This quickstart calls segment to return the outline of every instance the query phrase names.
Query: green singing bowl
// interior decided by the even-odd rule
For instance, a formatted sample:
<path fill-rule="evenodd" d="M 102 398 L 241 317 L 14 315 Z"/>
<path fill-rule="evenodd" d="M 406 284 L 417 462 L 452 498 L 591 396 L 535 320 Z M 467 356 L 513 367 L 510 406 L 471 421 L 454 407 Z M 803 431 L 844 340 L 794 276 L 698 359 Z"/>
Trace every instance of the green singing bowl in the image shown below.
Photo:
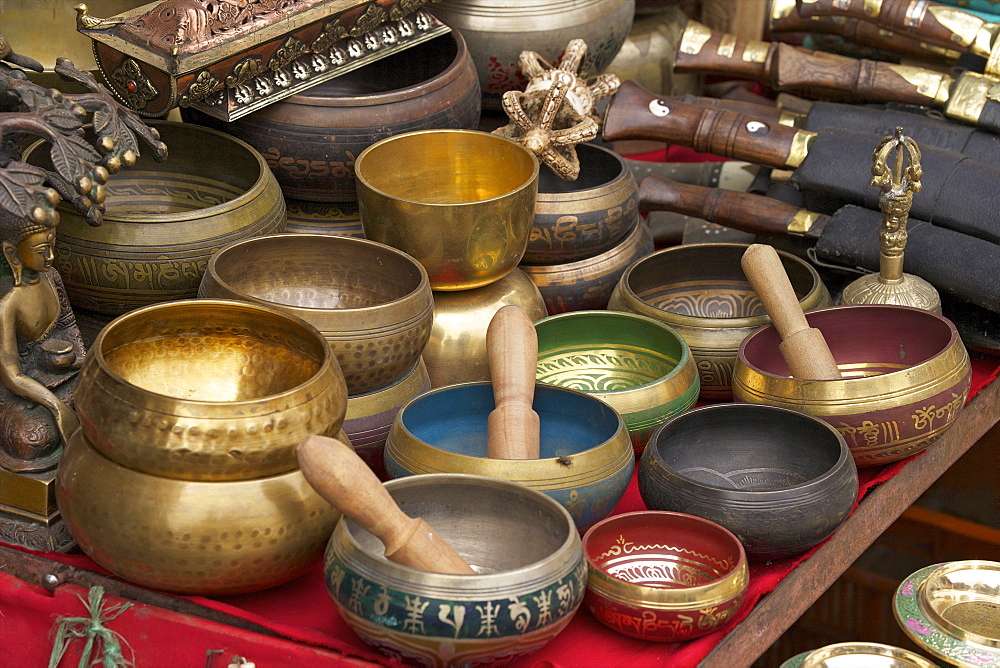
<path fill-rule="evenodd" d="M 355 161 L 359 209 L 366 238 L 403 250 L 425 266 L 433 290 L 461 290 L 483 286 L 501 278 L 515 268 L 525 252 L 532 227 L 540 164 L 530 151 L 511 140 L 480 131 L 443 129 L 409 132 L 383 139 L 364 150 Z"/>
<path fill-rule="evenodd" d="M 425 269 L 410 256 L 390 246 L 365 239 L 315 234 L 281 234 L 243 240 L 230 244 L 211 257 L 199 290 L 200 297 L 232 299 L 267 305 L 308 321 L 322 332 L 338 362 L 351 396 L 371 392 L 393 384 L 414 367 L 430 336 L 433 317 L 433 298 Z"/>
<path fill-rule="evenodd" d="M 230 300 L 191 299 L 168 302 L 131 311 L 107 324 L 97 336 L 81 369 L 74 402 L 83 430 L 96 450 L 120 464 L 155 476 L 202 481 L 249 479 L 286 472 L 298 468 L 296 449 L 302 438 L 316 434 L 334 436 L 343 424 L 348 396 L 341 372 L 321 333 L 308 323 L 271 307 Z"/>
<path fill-rule="evenodd" d="M 540 382 L 586 392 L 608 403 L 622 415 L 637 454 L 641 453 L 654 430 L 669 418 L 692 407 L 699 396 L 699 379 L 693 358 L 684 339 L 670 327 L 654 319 L 635 314 L 609 311 L 577 311 L 548 317 L 535 323 L 538 340 L 536 379 Z"/>
<path fill-rule="evenodd" d="M 654 253 L 636 262 L 625 270 L 607 305 L 608 310 L 634 312 L 664 322 L 678 332 L 689 345 L 700 376 L 702 400 L 726 400 L 732 398 L 732 377 L 740 344 L 745 337 L 771 321 L 742 270 L 740 260 L 748 244 L 711 243 L 674 246 Z M 777 251 L 803 311 L 832 304 L 830 294 L 816 271 L 810 264 L 787 252 Z"/>

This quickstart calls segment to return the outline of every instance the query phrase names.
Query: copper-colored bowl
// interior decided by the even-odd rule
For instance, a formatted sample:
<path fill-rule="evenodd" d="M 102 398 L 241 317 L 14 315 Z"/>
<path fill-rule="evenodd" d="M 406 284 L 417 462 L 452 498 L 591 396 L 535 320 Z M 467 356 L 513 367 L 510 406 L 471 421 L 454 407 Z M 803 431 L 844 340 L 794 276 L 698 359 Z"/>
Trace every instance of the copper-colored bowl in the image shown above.
<path fill-rule="evenodd" d="M 238 481 L 204 482 L 171 479 L 143 473 L 109 460 L 90 445 L 81 429 L 69 441 L 58 469 L 55 491 L 59 509 L 73 539 L 94 561 L 117 576 L 143 586 L 176 593 L 208 596 L 244 593 L 273 587 L 300 575 L 316 562 L 340 515 L 315 492 L 298 469 L 278 475 Z"/>
<path fill-rule="evenodd" d="M 530 151 L 511 140 L 480 131 L 462 130 L 426 130 L 400 134 L 382 140 L 365 149 L 356 159 L 357 195 L 365 237 L 406 251 L 426 267 L 433 290 L 461 290 L 480 287 L 502 278 L 517 266 L 525 250 L 532 226 L 540 163 Z"/>
<path fill-rule="evenodd" d="M 322 335 L 309 323 L 269 307 L 243 302 L 207 299 L 174 301 L 138 309 L 113 320 L 98 335 L 80 373 L 75 402 L 82 429 L 96 449 L 119 464 L 156 476 L 201 481 L 250 479 L 283 473 L 297 468 L 296 447 L 305 436 L 316 434 L 335 435 L 342 427 L 348 396 L 341 372 Z"/>
<path fill-rule="evenodd" d="M 584 605 L 599 621 L 622 634 L 644 640 L 670 642 L 689 640 L 709 634 L 725 624 L 739 609 L 745 597 L 749 582 L 749 571 L 743 547 L 737 537 L 718 524 L 692 515 L 659 511 L 642 511 L 622 514 L 607 518 L 589 529 L 582 540 L 588 565 L 588 582 Z"/>
<path fill-rule="evenodd" d="M 859 305 L 824 308 L 805 313 L 810 326 L 821 330 L 844 378 L 832 380 L 803 380 L 792 378 L 778 350 L 779 335 L 770 325 L 747 337 L 740 346 L 733 382 L 734 397 L 739 401 L 770 404 L 798 410 L 825 419 L 844 436 L 859 467 L 880 465 L 900 460 L 927 448 L 949 427 L 963 407 L 970 388 L 972 364 L 954 325 L 946 318 L 922 309 L 900 306 Z"/>
<path fill-rule="evenodd" d="M 211 257 L 198 293 L 201 297 L 235 299 L 271 306 L 310 322 L 321 331 L 337 359 L 350 395 L 364 394 L 393 384 L 414 366 L 429 338 L 433 317 L 433 300 L 426 272 L 412 257 L 394 248 L 369 240 L 323 235 L 284 234 L 244 240 L 226 246 Z"/>
<path fill-rule="evenodd" d="M 732 376 L 739 346 L 746 336 L 770 322 L 763 307 L 742 270 L 740 260 L 748 245 L 726 243 L 681 245 L 658 251 L 629 266 L 624 272 L 607 305 L 608 309 L 638 313 L 664 322 L 679 332 L 689 344 L 701 377 L 701 398 L 708 400 L 730 399 L 732 395 Z M 779 256 L 804 311 L 830 305 L 831 297 L 815 269 L 806 262 L 789 253 L 778 251 Z"/>

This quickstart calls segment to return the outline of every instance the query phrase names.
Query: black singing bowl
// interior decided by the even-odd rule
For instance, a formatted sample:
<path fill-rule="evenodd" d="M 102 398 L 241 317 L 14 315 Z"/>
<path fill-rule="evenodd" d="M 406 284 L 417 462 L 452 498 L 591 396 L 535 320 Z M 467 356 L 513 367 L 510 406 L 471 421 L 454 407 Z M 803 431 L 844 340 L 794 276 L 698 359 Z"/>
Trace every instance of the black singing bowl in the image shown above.
<path fill-rule="evenodd" d="M 727 528 L 740 539 L 751 562 L 780 559 L 806 551 L 831 535 L 850 513 L 858 492 L 857 468 L 842 434 L 820 419 L 794 410 L 759 404 L 729 403 L 708 405 L 683 413 L 664 423 L 652 436 L 640 461 L 638 477 L 640 495 L 649 509 L 682 512 L 711 520 Z"/>

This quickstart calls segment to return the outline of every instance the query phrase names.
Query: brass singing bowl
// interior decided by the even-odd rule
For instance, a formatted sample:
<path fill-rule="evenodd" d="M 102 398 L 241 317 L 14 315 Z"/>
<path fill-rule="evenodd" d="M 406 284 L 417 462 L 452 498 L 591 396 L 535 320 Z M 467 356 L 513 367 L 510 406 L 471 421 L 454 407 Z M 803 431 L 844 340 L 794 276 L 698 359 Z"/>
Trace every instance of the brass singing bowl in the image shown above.
<path fill-rule="evenodd" d="M 341 515 L 314 491 L 297 468 L 287 473 L 241 481 L 199 482 L 166 478 L 139 472 L 108 459 L 91 446 L 82 430 L 77 431 L 66 446 L 57 474 L 55 491 L 57 504 L 71 536 L 89 558 L 117 576 L 142 586 L 182 594 L 212 596 L 244 593 L 273 587 L 303 574 L 320 554 Z"/>
<path fill-rule="evenodd" d="M 284 231 L 285 205 L 278 183 L 262 156 L 248 144 L 226 134 L 187 123 L 148 121 L 169 147 L 169 159 L 158 164 L 144 152 L 133 167 L 119 171 L 108 180 L 104 223 L 94 228 L 83 217 L 65 203 L 61 205 L 54 264 L 61 274 L 72 306 L 115 316 L 154 303 L 195 297 L 211 254 L 234 240 Z M 49 159 L 36 143 L 25 154 L 24 161 L 45 166 Z"/>
<path fill-rule="evenodd" d="M 425 269 L 413 258 L 394 248 L 370 240 L 322 235 L 284 234 L 241 240 L 226 246 L 211 257 L 199 290 L 200 297 L 242 300 L 271 306 L 311 323 L 324 335 L 339 364 L 350 395 L 365 394 L 392 384 L 413 368 L 429 338 L 433 317 L 433 298 Z"/>
<path fill-rule="evenodd" d="M 599 621 L 622 634 L 648 641 L 674 642 L 694 639 L 711 633 L 726 623 L 739 609 L 745 597 L 749 582 L 749 571 L 745 551 L 736 536 L 718 524 L 693 515 L 660 511 L 639 511 L 609 517 L 589 529 L 582 540 L 588 565 L 587 593 L 583 604 Z"/>
<path fill-rule="evenodd" d="M 202 481 L 250 479 L 287 472 L 298 467 L 295 449 L 304 437 L 316 434 L 334 436 L 342 427 L 348 396 L 342 374 L 322 335 L 310 324 L 271 307 L 236 301 L 199 299 L 168 302 L 135 310 L 112 321 L 98 334 L 81 370 L 74 403 L 83 429 L 94 448 L 117 463 L 155 476 Z"/>
<path fill-rule="evenodd" d="M 576 149 L 580 164 L 580 174 L 574 181 L 565 181 L 548 168 L 540 171 L 533 227 L 522 262 L 526 264 L 557 264 L 573 262 L 598 255 L 612 248 L 624 238 L 637 224 L 638 202 L 638 189 L 631 171 L 623 158 L 615 152 L 596 145 L 584 143 L 578 145 Z"/>
<path fill-rule="evenodd" d="M 829 645 L 797 655 L 782 663 L 780 668 L 867 668 L 872 665 L 880 668 L 938 668 L 937 664 L 928 660 L 913 652 L 894 646 L 871 642 L 843 642 Z"/>
<path fill-rule="evenodd" d="M 843 378 L 830 380 L 802 380 L 791 377 L 778 348 L 781 339 L 772 324 L 747 337 L 740 346 L 733 381 L 733 397 L 738 401 L 769 404 L 793 409 L 825 419 L 843 435 L 859 468 L 890 463 L 924 450 L 945 432 L 963 408 L 970 388 L 971 368 L 969 357 L 954 325 L 941 315 L 911 307 L 883 305 L 859 305 L 823 308 L 805 313 L 808 324 L 823 333 Z"/>
<path fill-rule="evenodd" d="M 379 141 L 365 149 L 355 160 L 359 208 L 366 237 L 407 252 L 425 266 L 433 290 L 461 290 L 479 287 L 498 280 L 515 268 L 523 256 L 532 226 L 539 171 L 538 161 L 531 152 L 509 139 L 478 131 L 441 129 L 403 133 Z"/>
<path fill-rule="evenodd" d="M 434 319 L 429 340 L 423 354 L 433 388 L 460 383 L 489 380 L 490 374 L 486 338 L 486 333 L 491 320 L 499 309 L 507 305 L 517 305 L 533 322 L 547 315 L 545 303 L 537 287 L 521 269 L 516 268 L 503 278 L 483 287 L 461 291 L 434 291 Z"/>
<path fill-rule="evenodd" d="M 487 417 L 495 407 L 492 383 L 480 382 L 454 385 L 429 391 L 408 402 L 396 416 L 385 445 L 385 464 L 388 475 L 393 478 L 431 473 L 464 473 L 488 476 L 513 481 L 543 492 L 568 510 L 581 531 L 610 514 L 624 493 L 634 470 L 634 456 L 625 423 L 615 410 L 597 398 L 571 389 L 536 384 L 533 406 L 540 423 L 540 456 L 536 459 L 491 459 L 487 449 Z"/>
<path fill-rule="evenodd" d="M 535 323 L 538 342 L 536 378 L 539 382 L 569 388 L 588 393 L 606 402 L 622 415 L 638 456 L 656 428 L 671 417 L 692 407 L 699 397 L 699 380 L 694 361 L 684 340 L 677 332 L 661 322 L 638 314 L 609 311 L 578 311 L 547 317 Z"/>
<path fill-rule="evenodd" d="M 513 661 L 541 647 L 567 626 L 583 599 L 587 572 L 578 533 L 568 512 L 546 495 L 519 484 L 481 476 L 454 474 L 429 474 L 388 481 L 384 486 L 406 515 L 422 518 L 477 571 L 477 575 L 449 575 L 413 569 L 385 559 L 383 543 L 347 517 L 335 528 L 324 556 L 327 587 L 342 619 L 366 642 L 389 654 L 424 665 L 443 666 Z"/>
<path fill-rule="evenodd" d="M 608 302 L 607 309 L 638 313 L 664 322 L 680 333 L 689 345 L 701 378 L 701 398 L 705 400 L 726 400 L 732 397 L 732 378 L 739 347 L 744 338 L 770 321 L 739 263 L 748 244 L 712 243 L 675 246 L 655 252 L 628 267 L 623 273 Z M 830 294 L 815 269 L 808 263 L 787 252 L 777 251 L 803 311 L 828 306 L 832 303 Z"/>
<path fill-rule="evenodd" d="M 345 236 L 364 238 L 364 233 L 356 202 L 316 202 L 292 199 L 286 196 L 286 219 L 285 232 L 297 234 L 325 234 L 333 236 Z"/>

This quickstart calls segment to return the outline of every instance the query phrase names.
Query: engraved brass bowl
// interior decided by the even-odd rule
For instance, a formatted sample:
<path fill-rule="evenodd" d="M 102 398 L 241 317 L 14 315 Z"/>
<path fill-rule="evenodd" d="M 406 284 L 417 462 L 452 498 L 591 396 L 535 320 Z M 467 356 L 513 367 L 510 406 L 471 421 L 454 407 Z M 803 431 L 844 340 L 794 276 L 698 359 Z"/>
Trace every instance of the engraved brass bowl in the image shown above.
<path fill-rule="evenodd" d="M 285 196 L 286 208 L 286 219 L 285 232 L 299 234 L 325 234 L 333 236 L 345 236 L 364 238 L 364 233 L 356 202 L 317 202 L 292 199 Z"/>
<path fill-rule="evenodd" d="M 536 265 L 522 264 L 521 268 L 534 282 L 545 300 L 548 313 L 552 315 L 572 311 L 602 309 L 609 307 L 609 301 L 622 276 L 631 265 L 654 252 L 655 245 L 644 220 L 638 218 L 628 234 L 612 248 L 597 255 L 572 262 L 547 265 Z"/>
<path fill-rule="evenodd" d="M 94 561 L 117 576 L 143 586 L 183 594 L 214 596 L 251 592 L 279 585 L 305 572 L 321 553 L 340 515 L 315 492 L 298 469 L 277 475 L 239 481 L 205 482 L 172 479 L 139 472 L 110 460 L 90 445 L 81 429 L 68 442 L 58 470 L 55 490 L 58 506 L 69 532 L 83 551 Z"/>
<path fill-rule="evenodd" d="M 409 253 L 426 267 L 433 290 L 461 290 L 484 286 L 507 275 L 521 260 L 531 232 L 540 164 L 530 151 L 509 139 L 474 130 L 423 130 L 396 135 L 376 142 L 357 157 L 355 167 L 359 208 L 366 237 Z"/>
<path fill-rule="evenodd" d="M 536 379 L 540 382 L 586 392 L 608 403 L 622 415 L 638 456 L 655 429 L 669 418 L 692 407 L 699 396 L 699 380 L 694 361 L 684 340 L 677 332 L 659 321 L 636 314 L 610 311 L 579 311 L 547 317 L 534 323 L 538 339 Z"/>
<path fill-rule="evenodd" d="M 738 537 L 751 561 L 781 559 L 806 551 L 832 534 L 849 515 L 859 492 L 857 470 L 843 435 L 820 419 L 793 410 L 758 404 L 722 403 L 699 407 L 675 417 L 660 427 L 650 440 L 639 463 L 638 482 L 641 496 L 648 509 L 689 513 L 719 523 Z"/>
<path fill-rule="evenodd" d="M 638 219 L 638 189 L 631 171 L 623 158 L 613 151 L 591 144 L 584 143 L 575 147 L 580 163 L 580 174 L 575 181 L 565 181 L 548 168 L 540 171 L 534 221 L 526 251 L 522 260 L 525 264 L 556 264 L 573 262 L 598 255 L 614 247 L 634 228 Z"/>
<path fill-rule="evenodd" d="M 843 377 L 835 380 L 803 380 L 792 378 L 778 350 L 779 336 L 771 325 L 747 337 L 740 347 L 733 382 L 734 397 L 740 401 L 769 404 L 798 410 L 825 419 L 844 436 L 859 467 L 882 465 L 908 457 L 930 446 L 952 423 L 965 404 L 972 376 L 969 356 L 954 325 L 945 317 L 914 307 L 880 305 L 859 305 L 823 308 L 806 313 L 807 322 L 824 334 Z"/>
<path fill-rule="evenodd" d="M 94 228 L 66 204 L 59 206 L 61 220 L 56 241 L 55 260 L 72 306 L 92 311 L 117 315 L 154 303 L 195 297 L 211 254 L 234 240 L 284 231 L 285 205 L 280 188 L 263 157 L 248 144 L 221 132 L 185 123 L 149 121 L 169 148 L 169 159 L 159 164 L 143 152 L 134 167 L 120 171 L 108 180 L 104 224 Z M 38 153 L 37 143 L 25 154 L 25 162 L 44 164 L 47 159 Z"/>
<path fill-rule="evenodd" d="M 771 322 L 742 270 L 740 260 L 748 244 L 682 244 L 656 252 L 629 267 L 623 274 L 608 303 L 607 309 L 639 313 L 663 321 L 680 333 L 689 344 L 701 377 L 701 398 L 705 400 L 724 400 L 732 397 L 732 376 L 740 343 L 748 334 Z M 832 304 L 830 294 L 814 268 L 806 262 L 789 253 L 777 251 L 804 311 Z"/>
<path fill-rule="evenodd" d="M 521 269 L 516 268 L 503 278 L 483 287 L 460 291 L 434 291 L 434 319 L 429 340 L 423 354 L 433 387 L 476 381 L 490 380 L 489 362 L 486 344 L 486 333 L 491 320 L 499 309 L 507 305 L 517 305 L 534 321 L 545 317 L 547 313 L 544 301 L 536 286 Z"/>
<path fill-rule="evenodd" d="M 384 486 L 406 514 L 422 518 L 470 563 L 477 575 L 449 575 L 417 570 L 386 560 L 381 542 L 347 517 L 336 526 L 325 553 L 326 584 L 341 617 L 362 639 L 386 653 L 420 665 L 474 665 L 511 662 L 543 646 L 567 626 L 583 599 L 587 570 L 578 533 L 568 512 L 552 499 L 523 485 L 488 477 L 457 474 L 429 474 L 388 481 Z"/>
<path fill-rule="evenodd" d="M 733 534 L 716 523 L 688 514 L 659 511 L 639 511 L 609 517 L 589 529 L 582 540 L 588 567 L 588 579 L 584 605 L 600 622 L 622 634 L 648 641 L 673 642 L 689 640 L 709 634 L 724 625 L 739 609 L 745 597 L 749 582 L 749 571 L 744 547 Z"/>
<path fill-rule="evenodd" d="M 625 425 L 618 413 L 605 403 L 589 395 L 565 388 L 536 384 L 533 408 L 539 414 L 541 434 L 539 459 L 525 460 L 490 459 L 487 454 L 487 417 L 495 406 L 492 384 L 481 382 L 448 386 L 430 391 L 411 400 L 397 415 L 385 445 L 385 466 L 391 478 L 430 473 L 467 473 L 511 480 L 543 492 L 569 511 L 581 531 L 610 514 L 624 493 L 634 471 L 634 455 Z"/>
<path fill-rule="evenodd" d="M 894 596 L 893 611 L 897 622 L 909 638 L 925 651 L 951 665 L 968 666 L 1000 666 L 1000 562 L 983 560 L 964 560 L 931 565 L 913 573 L 900 584 Z"/>
<path fill-rule="evenodd" d="M 928 660 L 913 652 L 895 646 L 870 642 L 846 642 L 832 644 L 810 651 L 801 653 L 782 663 L 780 668 L 869 668 L 873 666 L 880 668 L 938 668 L 937 664 Z"/>
<path fill-rule="evenodd" d="M 199 299 L 168 302 L 136 310 L 112 320 L 98 335 L 82 367 L 74 401 L 83 429 L 94 448 L 117 463 L 155 476 L 206 481 L 249 479 L 283 473 L 297 468 L 296 447 L 303 438 L 312 434 L 335 435 L 341 428 L 347 404 L 346 386 L 336 361 L 319 331 L 304 321 L 270 307 L 235 301 Z"/>
<path fill-rule="evenodd" d="M 364 394 L 391 385 L 413 367 L 429 339 L 433 316 L 433 300 L 425 268 L 404 252 L 370 240 L 324 235 L 285 234 L 242 240 L 226 246 L 211 257 L 199 290 L 200 297 L 234 299 L 271 306 L 309 322 L 323 333 L 340 366 L 350 395 Z"/>

